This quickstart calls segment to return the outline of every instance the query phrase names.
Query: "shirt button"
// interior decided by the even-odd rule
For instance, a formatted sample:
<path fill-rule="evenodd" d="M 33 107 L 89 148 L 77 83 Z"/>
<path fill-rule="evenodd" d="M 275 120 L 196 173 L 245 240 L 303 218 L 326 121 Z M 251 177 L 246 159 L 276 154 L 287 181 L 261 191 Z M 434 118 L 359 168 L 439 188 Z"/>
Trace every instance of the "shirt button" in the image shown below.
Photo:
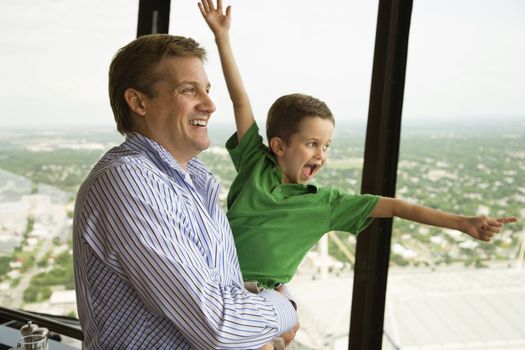
<path fill-rule="evenodd" d="M 282 188 L 281 187 L 277 189 L 279 190 L 277 191 L 282 192 Z"/>

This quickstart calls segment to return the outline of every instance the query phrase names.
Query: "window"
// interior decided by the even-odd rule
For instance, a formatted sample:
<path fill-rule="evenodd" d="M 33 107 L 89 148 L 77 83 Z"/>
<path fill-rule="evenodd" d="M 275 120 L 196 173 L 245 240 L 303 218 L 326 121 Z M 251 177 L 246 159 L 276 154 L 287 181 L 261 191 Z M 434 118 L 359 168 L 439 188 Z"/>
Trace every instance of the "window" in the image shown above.
<path fill-rule="evenodd" d="M 514 216 L 523 217 L 525 179 L 520 175 L 525 167 L 525 111 L 521 92 L 525 77 L 520 58 L 525 54 L 523 45 L 516 45 L 525 36 L 525 27 L 521 19 L 525 9 L 519 0 L 500 3 L 485 1 L 414 1 L 406 78 L 402 134 L 396 191 L 397 197 L 443 210 L 466 215 Z M 522 223 L 507 225 L 491 244 L 480 243 L 457 231 L 438 229 L 396 219 L 393 232 L 385 314 L 383 348 L 500 349 L 525 346 L 524 314 L 525 272 L 522 268 L 524 243 Z"/>
<path fill-rule="evenodd" d="M 135 37 L 138 8 L 138 2 L 118 1 L 84 1 L 66 2 L 46 0 L 37 2 L 8 0 L 3 2 L 0 20 L 2 54 L 0 58 L 0 73 L 2 80 L 0 91 L 1 120 L 0 143 L 0 287 L 0 306 L 21 307 L 26 310 L 53 314 L 76 316 L 71 247 L 71 219 L 76 190 L 92 165 L 107 148 L 121 140 L 115 129 L 107 95 L 107 73 L 110 60 L 117 49 Z"/>
<path fill-rule="evenodd" d="M 115 51 L 135 37 L 138 4 L 121 1 L 108 3 L 83 1 L 72 4 L 48 0 L 35 3 L 9 0 L 2 5 L 0 25 L 3 33 L 0 43 L 4 50 L 0 60 L 0 71 L 4 83 L 0 89 L 0 98 L 2 129 L 0 133 L 0 206 L 3 214 L 0 219 L 0 304 L 39 312 L 76 316 L 70 235 L 74 200 L 78 186 L 102 153 L 122 140 L 115 127 L 107 95 L 107 69 Z M 331 161 L 318 178 L 321 184 L 335 184 L 356 194 L 359 190 L 365 122 L 367 113 L 377 8 L 377 3 L 339 2 L 321 8 L 315 1 L 266 2 L 264 9 L 241 1 L 231 1 L 234 9 L 233 43 L 246 85 L 250 93 L 257 119 L 263 130 L 267 109 L 278 96 L 294 92 L 304 92 L 318 97 L 327 102 L 337 120 L 336 135 L 331 153 Z M 346 292 L 351 289 L 351 262 L 354 242 L 350 236 L 334 232 L 306 260 L 292 289 L 301 297 L 302 343 L 326 349 L 326 342 L 343 342 L 348 329 L 350 303 Z M 233 116 L 212 36 L 202 19 L 195 3 L 172 1 L 170 33 L 195 37 L 208 49 L 208 72 L 217 109 L 212 121 L 211 132 L 214 146 L 201 156 L 223 183 L 224 197 L 233 176 L 233 167 L 223 148 L 224 141 L 233 131 Z M 301 295 L 302 291 L 313 291 L 307 284 L 318 287 L 326 280 L 333 284 L 331 291 L 340 291 L 346 294 L 324 296 L 318 301 L 313 294 Z M 338 320 L 331 319 L 327 310 L 338 310 Z M 328 263 L 320 264 L 319 250 L 324 258 Z M 316 321 L 322 318 L 324 323 L 317 326 Z M 330 309 L 324 304 L 331 301 Z M 336 333 L 330 328 L 337 325 Z"/>
<path fill-rule="evenodd" d="M 359 193 L 366 122 L 369 100 L 378 2 L 339 1 L 321 4 L 316 1 L 290 1 L 265 1 L 263 5 L 242 1 L 228 1 L 232 6 L 232 45 L 246 87 L 250 96 L 256 119 L 263 135 L 267 111 L 277 97 L 290 93 L 301 92 L 315 96 L 326 102 L 335 116 L 336 124 L 334 140 L 326 167 L 315 178 L 321 185 L 333 185 L 352 193 Z M 291 292 L 298 301 L 301 327 L 295 342 L 308 349 L 328 349 L 347 348 L 353 274 L 352 269 L 355 257 L 355 236 L 340 232 L 331 232 L 306 257 L 290 285 Z M 224 142 L 235 131 L 233 111 L 224 81 L 213 36 L 193 2 L 174 2 L 172 6 L 170 33 L 195 37 L 208 51 L 207 72 L 212 85 L 211 93 L 217 105 L 217 110 L 211 120 L 212 147 L 200 156 L 221 180 L 224 200 L 235 173 L 229 157 L 224 148 Z"/>

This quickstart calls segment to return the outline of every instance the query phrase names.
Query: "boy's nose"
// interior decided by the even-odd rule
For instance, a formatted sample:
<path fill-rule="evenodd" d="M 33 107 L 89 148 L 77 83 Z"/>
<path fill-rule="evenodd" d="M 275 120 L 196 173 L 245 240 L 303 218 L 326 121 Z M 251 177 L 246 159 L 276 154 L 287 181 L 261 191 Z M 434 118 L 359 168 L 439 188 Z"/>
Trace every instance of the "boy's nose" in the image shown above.
<path fill-rule="evenodd" d="M 317 158 L 318 158 L 324 161 L 326 157 L 326 153 L 322 148 L 318 148 L 318 149 L 316 153 Z"/>

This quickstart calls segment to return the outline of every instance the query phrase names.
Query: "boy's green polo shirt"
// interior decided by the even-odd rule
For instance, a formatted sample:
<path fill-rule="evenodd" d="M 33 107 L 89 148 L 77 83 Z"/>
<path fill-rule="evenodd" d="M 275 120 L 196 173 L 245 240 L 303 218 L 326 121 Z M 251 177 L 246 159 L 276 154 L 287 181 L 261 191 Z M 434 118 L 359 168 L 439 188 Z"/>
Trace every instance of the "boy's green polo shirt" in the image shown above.
<path fill-rule="evenodd" d="M 273 155 L 263 143 L 255 122 L 238 144 L 236 133 L 227 141 L 226 145 L 238 174 L 231 186 L 227 202 L 228 210 L 227 214 L 233 233 L 241 270 L 245 281 L 257 281 L 262 287 L 271 288 L 277 283 L 286 283 L 290 281 L 307 252 L 314 246 L 325 233 L 333 230 L 351 232 L 358 235 L 372 220 L 369 216 L 380 197 L 372 195 L 351 195 L 333 187 L 318 187 L 313 185 L 293 184 L 282 184 L 282 174 Z"/>

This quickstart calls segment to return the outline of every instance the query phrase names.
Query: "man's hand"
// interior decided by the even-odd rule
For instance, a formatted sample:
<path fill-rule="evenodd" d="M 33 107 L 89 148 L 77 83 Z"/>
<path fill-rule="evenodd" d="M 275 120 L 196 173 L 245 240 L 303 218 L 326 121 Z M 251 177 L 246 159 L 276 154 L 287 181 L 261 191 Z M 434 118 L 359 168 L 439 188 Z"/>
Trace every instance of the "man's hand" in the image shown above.
<path fill-rule="evenodd" d="M 280 335 L 280 337 L 284 340 L 285 346 L 287 348 L 295 337 L 296 334 L 300 327 L 299 320 L 296 325 L 290 330 Z"/>
<path fill-rule="evenodd" d="M 466 217 L 464 221 L 464 227 L 460 230 L 476 239 L 488 242 L 490 242 L 493 236 L 501 231 L 503 224 L 511 223 L 517 221 L 517 217 L 494 218 L 482 216 L 475 217 Z"/>
<path fill-rule="evenodd" d="M 274 350 L 274 347 L 272 342 L 265 344 L 264 346 L 259 349 L 260 350 Z"/>
<path fill-rule="evenodd" d="M 231 6 L 227 6 L 225 13 L 223 13 L 222 0 L 217 0 L 217 8 L 214 7 L 213 0 L 201 0 L 198 4 L 200 10 L 202 15 L 210 28 L 214 34 L 216 38 L 224 34 L 228 33 L 231 23 Z"/>

